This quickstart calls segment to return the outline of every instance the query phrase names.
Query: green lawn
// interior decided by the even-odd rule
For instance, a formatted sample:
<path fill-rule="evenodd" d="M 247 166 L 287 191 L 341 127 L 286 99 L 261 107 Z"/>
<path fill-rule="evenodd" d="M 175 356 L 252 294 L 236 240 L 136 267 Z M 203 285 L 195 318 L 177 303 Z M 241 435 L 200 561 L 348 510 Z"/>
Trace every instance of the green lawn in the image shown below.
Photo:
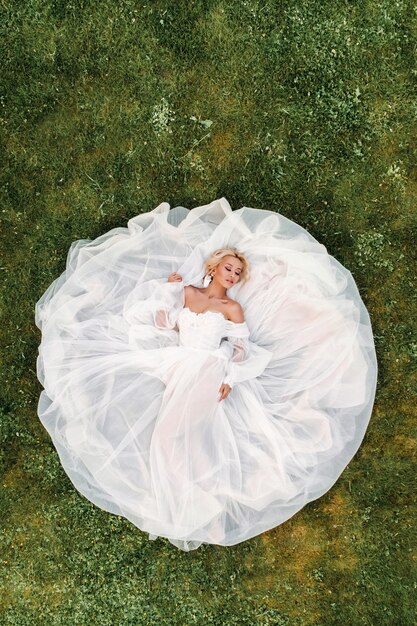
<path fill-rule="evenodd" d="M 247 0 L 170 2 L 121 0 L 4 0 L 1 4 L 1 213 L 2 345 L 0 439 L 1 501 L 0 623 L 9 626 L 242 625 L 255 626 L 412 626 L 416 609 L 415 544 L 415 450 L 416 362 L 417 348 L 415 311 L 417 159 L 416 14 L 412 0 Z M 162 538 L 154 542 L 126 520 L 98 509 L 74 489 L 36 412 L 41 387 L 35 371 L 40 334 L 34 323 L 34 303 L 65 267 L 67 250 L 74 239 L 94 238 L 165 201 L 190 208 L 224 196 L 235 209 L 245 206 L 275 210 L 302 225 L 352 272 L 371 317 L 378 355 L 379 379 L 375 408 L 363 445 L 332 489 L 279 527 L 234 547 L 205 546 L 185 554 Z"/>

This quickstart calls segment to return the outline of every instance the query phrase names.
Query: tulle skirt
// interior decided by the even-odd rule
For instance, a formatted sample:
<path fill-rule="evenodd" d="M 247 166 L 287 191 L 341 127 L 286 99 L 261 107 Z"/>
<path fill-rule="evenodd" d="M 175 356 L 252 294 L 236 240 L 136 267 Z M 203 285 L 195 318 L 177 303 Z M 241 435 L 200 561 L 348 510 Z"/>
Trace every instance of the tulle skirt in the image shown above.
<path fill-rule="evenodd" d="M 300 226 L 275 212 L 245 207 L 233 212 L 225 197 L 191 210 L 163 203 L 150 212 L 134 216 L 125 227 L 115 228 L 93 240 L 76 240 L 70 247 L 65 271 L 48 288 L 35 305 L 35 321 L 42 334 L 37 361 L 37 374 L 42 386 L 37 412 L 59 455 L 62 466 L 78 491 L 100 508 L 126 518 L 154 539 L 160 535 L 185 552 L 204 544 L 234 545 L 279 525 L 331 488 L 360 446 L 370 419 L 376 390 L 377 364 L 370 319 L 351 274 Z M 202 287 L 203 262 L 216 248 L 235 247 L 245 254 L 251 268 L 251 279 L 228 290 L 228 295 L 241 303 L 253 342 L 273 353 L 264 372 L 235 384 L 229 396 L 220 403 L 217 398 L 226 365 L 217 352 L 191 349 L 179 344 L 177 330 L 160 330 L 151 324 L 149 313 L 159 305 L 169 273 L 179 271 L 186 283 Z"/>

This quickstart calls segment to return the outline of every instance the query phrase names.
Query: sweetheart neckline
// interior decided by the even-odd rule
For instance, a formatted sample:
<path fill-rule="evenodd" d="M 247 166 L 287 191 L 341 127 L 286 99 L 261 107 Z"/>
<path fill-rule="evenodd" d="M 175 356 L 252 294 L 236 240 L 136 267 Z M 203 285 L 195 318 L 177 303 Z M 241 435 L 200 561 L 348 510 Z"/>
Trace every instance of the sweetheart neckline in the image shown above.
<path fill-rule="evenodd" d="M 187 306 L 186 306 L 182 308 L 182 312 L 183 310 L 187 310 L 189 311 L 193 314 L 197 316 L 202 315 L 206 315 L 204 314 L 209 313 L 220 314 L 226 322 L 239 326 L 246 324 L 246 321 L 240 322 L 235 322 L 226 318 L 221 311 L 208 310 L 203 312 L 198 312 L 198 313 L 193 311 Z"/>
<path fill-rule="evenodd" d="M 201 315 L 205 315 L 207 313 L 216 313 L 221 315 L 225 321 L 231 321 L 226 318 L 221 311 L 209 310 L 202 312 L 197 312 L 193 311 L 187 306 L 182 309 L 183 310 L 187 310 L 191 312 L 193 314 L 197 316 Z"/>

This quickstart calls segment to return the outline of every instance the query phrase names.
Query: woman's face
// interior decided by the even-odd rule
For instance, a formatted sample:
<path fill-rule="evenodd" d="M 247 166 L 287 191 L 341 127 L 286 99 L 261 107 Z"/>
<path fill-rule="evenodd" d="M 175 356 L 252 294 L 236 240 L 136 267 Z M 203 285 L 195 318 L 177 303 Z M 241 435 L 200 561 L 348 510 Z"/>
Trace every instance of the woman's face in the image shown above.
<path fill-rule="evenodd" d="M 226 289 L 231 287 L 239 281 L 243 267 L 242 262 L 237 258 L 231 255 L 224 256 L 216 267 L 214 271 L 214 276 Z"/>

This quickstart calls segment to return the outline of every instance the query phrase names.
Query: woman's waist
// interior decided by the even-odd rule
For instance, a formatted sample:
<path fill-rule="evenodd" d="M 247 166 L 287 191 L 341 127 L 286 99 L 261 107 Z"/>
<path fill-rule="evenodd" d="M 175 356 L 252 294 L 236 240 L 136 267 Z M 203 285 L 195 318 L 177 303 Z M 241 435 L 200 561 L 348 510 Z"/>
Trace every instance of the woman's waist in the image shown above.
<path fill-rule="evenodd" d="M 200 345 L 193 343 L 186 344 L 186 342 L 182 343 L 180 341 L 179 347 L 189 350 L 201 352 L 208 352 L 214 355 L 229 361 L 229 356 L 223 344 L 211 345 L 206 345 L 202 344 Z"/>

